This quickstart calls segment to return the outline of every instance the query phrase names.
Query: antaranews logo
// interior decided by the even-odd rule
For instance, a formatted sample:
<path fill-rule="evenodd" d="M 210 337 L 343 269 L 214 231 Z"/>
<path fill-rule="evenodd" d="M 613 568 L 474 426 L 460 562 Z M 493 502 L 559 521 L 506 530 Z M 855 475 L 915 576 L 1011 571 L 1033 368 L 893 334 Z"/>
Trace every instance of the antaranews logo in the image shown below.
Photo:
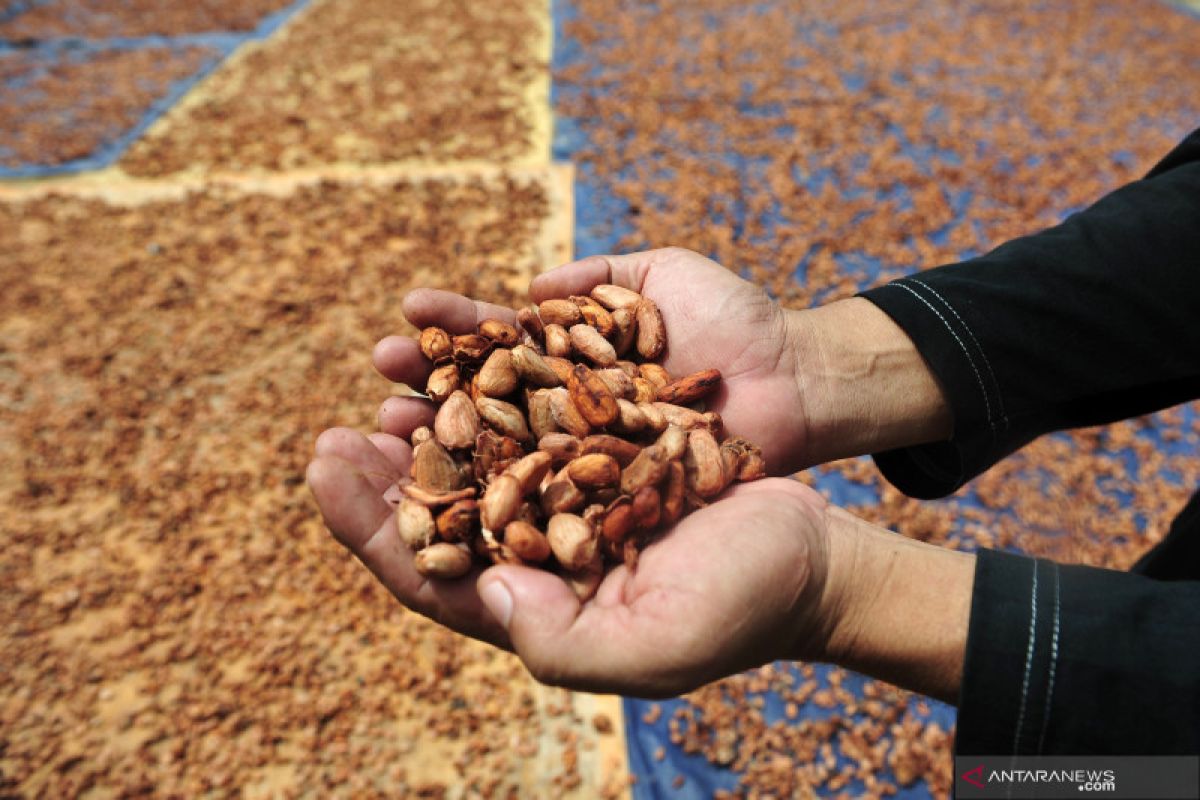
<path fill-rule="evenodd" d="M 985 788 L 983 773 L 984 768 L 982 764 L 960 775 L 961 779 L 979 788 Z"/>
<path fill-rule="evenodd" d="M 989 785 L 999 785 L 1010 786 L 1032 784 L 1051 784 L 1056 785 L 1076 783 L 1080 792 L 1112 792 L 1116 790 L 1116 776 L 1113 770 L 1092 770 L 998 769 L 985 770 L 984 765 L 980 764 L 960 775 L 961 779 L 978 788 L 985 788 Z"/>
<path fill-rule="evenodd" d="M 956 758 L 955 795 L 960 798 L 1072 798 L 1090 796 L 1173 800 L 1177 798 L 1194 798 L 1200 796 L 1200 757 L 1050 756 L 1045 757 L 982 756 Z"/>

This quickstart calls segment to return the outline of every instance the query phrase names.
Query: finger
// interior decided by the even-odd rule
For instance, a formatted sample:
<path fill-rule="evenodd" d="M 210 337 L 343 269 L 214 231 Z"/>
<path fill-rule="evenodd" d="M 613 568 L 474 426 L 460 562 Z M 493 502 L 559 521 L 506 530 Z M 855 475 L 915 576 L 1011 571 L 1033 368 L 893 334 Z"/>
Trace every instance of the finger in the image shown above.
<path fill-rule="evenodd" d="M 405 384 L 419 391 L 423 391 L 434 366 L 421 352 L 418 342 L 412 338 L 400 336 L 388 336 L 378 342 L 373 351 L 372 361 L 378 372 L 390 381 Z"/>
<path fill-rule="evenodd" d="M 393 510 L 383 499 L 379 491 L 365 475 L 352 463 L 335 456 L 317 456 L 308 466 L 306 473 L 307 483 L 317 502 L 326 525 L 337 540 L 352 550 L 363 546 L 391 516 Z"/>
<path fill-rule="evenodd" d="M 351 428 L 340 427 L 329 429 L 320 434 L 315 445 L 315 453 L 317 457 L 325 456 L 336 457 L 353 465 L 381 493 L 399 478 L 400 474 L 391 461 L 363 434 Z"/>
<path fill-rule="evenodd" d="M 402 302 L 402 309 L 407 319 L 416 327 L 438 326 L 453 334 L 474 333 L 479 322 L 487 319 L 498 319 L 511 324 L 515 321 L 515 312 L 505 307 L 480 301 L 474 301 L 456 293 L 433 289 L 418 289 L 408 293 Z"/>
<path fill-rule="evenodd" d="M 366 435 L 370 441 L 387 460 L 391 465 L 398 477 L 406 476 L 411 468 L 412 458 L 412 449 L 408 442 L 401 438 L 387 433 L 377 432 Z"/>
<path fill-rule="evenodd" d="M 330 532 L 371 570 L 385 587 L 408 607 L 453 629 L 503 647 L 509 647 L 507 635 L 483 606 L 476 592 L 472 574 L 454 581 L 428 581 L 416 572 L 411 551 L 401 542 L 391 509 L 365 476 L 349 462 L 330 456 L 320 456 L 308 465 L 307 478 Z"/>
<path fill-rule="evenodd" d="M 535 277 L 530 286 L 530 296 L 536 302 L 551 298 L 587 294 L 596 285 L 610 283 L 641 292 L 646 277 L 653 265 L 662 261 L 672 250 L 667 248 L 620 255 L 600 255 L 588 257 L 559 267 Z"/>
<path fill-rule="evenodd" d="M 423 426 L 432 426 L 436 412 L 431 402 L 420 398 L 402 397 L 389 397 L 381 404 L 377 417 L 380 430 L 385 433 L 408 440 L 414 430 Z"/>

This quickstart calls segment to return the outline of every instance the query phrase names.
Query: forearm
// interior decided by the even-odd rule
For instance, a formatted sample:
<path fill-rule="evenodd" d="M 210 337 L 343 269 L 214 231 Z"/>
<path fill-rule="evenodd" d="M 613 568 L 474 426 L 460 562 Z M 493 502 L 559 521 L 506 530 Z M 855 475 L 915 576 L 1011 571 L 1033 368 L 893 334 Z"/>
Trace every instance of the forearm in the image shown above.
<path fill-rule="evenodd" d="M 929 366 L 904 331 L 871 301 L 854 297 L 815 309 L 789 312 L 797 341 L 795 370 L 809 425 L 809 448 L 805 460 L 811 464 L 947 439 L 952 433 L 953 423 L 950 407 Z"/>
<path fill-rule="evenodd" d="M 822 605 L 834 621 L 822 656 L 829 661 L 950 703 L 957 702 L 962 675 L 974 580 L 975 556 L 914 541 L 859 520 L 843 510 L 830 506 L 827 510 L 829 537 L 829 573 Z"/>

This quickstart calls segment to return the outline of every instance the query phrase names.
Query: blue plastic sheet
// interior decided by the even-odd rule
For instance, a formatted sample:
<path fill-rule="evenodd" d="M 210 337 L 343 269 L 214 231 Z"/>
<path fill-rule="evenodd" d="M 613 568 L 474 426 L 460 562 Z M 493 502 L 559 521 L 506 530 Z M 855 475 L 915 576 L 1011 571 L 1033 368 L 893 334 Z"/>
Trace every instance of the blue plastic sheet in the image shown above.
<path fill-rule="evenodd" d="M 20 78 L 27 82 L 37 75 L 56 66 L 83 62 L 100 53 L 140 50 L 159 50 L 166 58 L 185 49 L 199 47 L 212 51 L 192 74 L 171 83 L 163 94 L 148 104 L 135 123 L 126 129 L 104 139 L 90 154 L 61 163 L 39 162 L 0 167 L 0 178 L 25 178 L 69 174 L 100 169 L 113 164 L 134 141 L 193 87 L 202 80 L 239 46 L 250 41 L 264 39 L 310 1 L 297 0 L 279 11 L 262 17 L 254 29 L 247 31 L 211 31 L 172 36 L 113 37 L 98 39 L 66 36 L 18 42 L 0 39 L 0 59 L 20 59 L 34 68 Z M 56 0 L 30 0 L 8 4 L 0 13 L 0 22 L 11 20 L 36 7 Z M 73 108 L 65 105 L 53 111 L 55 124 L 71 125 Z M 80 16 L 79 23 L 83 26 L 88 21 Z"/>
<path fill-rule="evenodd" d="M 678 699 L 657 703 L 662 709 L 656 720 L 646 713 L 656 704 L 634 699 L 625 699 L 625 721 L 630 767 L 636 778 L 634 793 L 639 800 L 658 798 L 708 798 L 718 789 L 734 790 L 738 777 L 731 769 L 713 764 L 700 754 L 687 754 L 670 742 L 668 723 L 676 711 L 686 708 L 686 701 Z M 589 164 L 577 168 L 575 191 L 577 256 L 614 251 L 632 232 L 630 207 Z M 580 13 L 571 0 L 553 0 L 555 35 L 554 70 L 584 70 L 584 74 L 599 75 L 600 63 L 594 54 L 605 42 L 590 41 L 586 47 L 567 35 L 564 24 Z M 813 468 L 816 484 L 834 503 L 846 506 L 871 506 L 879 503 L 878 489 L 852 481 L 835 470 Z M 604 121 L 573 118 L 557 114 L 553 142 L 554 159 L 579 163 L 578 155 L 587 149 L 587 125 Z M 834 257 L 841 267 L 866 276 L 861 287 L 898 275 L 886 273 L 879 262 L 865 254 L 841 253 Z M 714 137 L 713 151 L 702 155 L 734 165 L 739 175 L 753 176 L 765 166 Z M 886 133 L 898 139 L 901 151 L 922 168 L 937 158 L 945 163 L 956 158 L 924 143 L 907 141 L 893 128 Z M 914 697 L 909 704 L 914 715 L 951 730 L 956 710 L 943 704 Z M 1137 432 L 1162 452 L 1191 452 L 1192 443 L 1166 440 L 1153 422 Z M 776 133 L 782 143 L 794 133 L 783 123 L 780 106 L 737 105 L 738 113 L 781 118 Z M 947 197 L 956 224 L 963 222 L 972 197 L 969 192 L 958 192 Z M 762 713 L 768 723 L 782 719 L 782 699 L 766 691 Z M 944 502 L 955 508 L 985 509 L 971 488 Z M 798 170 L 794 178 L 812 192 L 819 192 L 826 175 Z M 1148 119 L 1145 123 L 1178 138 L 1188 131 L 1179 122 Z M 556 81 L 552 88 L 552 99 L 558 111 L 566 94 L 581 91 L 577 83 L 569 86 Z M 923 798 L 931 795 L 927 787 L 920 782 L 899 789 L 898 798 Z M 1137 459 L 1128 447 L 1110 447 L 1106 454 L 1127 461 Z M 898 201 L 902 209 L 911 205 L 902 188 L 894 195 L 877 194 L 877 199 Z M 800 709 L 799 719 L 819 717 L 824 711 L 808 703 Z M 810 255 L 793 267 L 795 280 L 803 282 Z M 847 74 L 842 77 L 849 89 L 861 88 L 861 75 Z M 1196 414 L 1193 406 L 1182 409 L 1185 427 L 1194 425 Z M 831 668 L 816 666 L 816 680 L 826 682 Z M 862 783 L 852 783 L 843 790 L 853 796 L 863 792 Z M 1108 491 L 1126 505 L 1131 499 L 1117 487 Z M 864 680 L 853 675 L 844 685 L 859 690 Z M 908 23 L 900 18 L 886 24 L 901 32 Z M 945 112 L 933 104 L 928 113 L 934 122 Z M 997 519 L 1011 512 L 1001 509 L 986 509 Z M 942 243 L 952 225 L 931 237 Z M 603 82 L 597 80 L 588 90 L 600 93 Z M 735 237 L 742 234 L 738 219 L 732 221 Z M 795 665 L 776 664 L 778 670 L 795 671 Z M 978 254 L 964 249 L 958 257 L 967 258 Z M 709 24 L 718 28 L 722 22 L 714 17 Z M 1147 521 L 1138 517 L 1135 524 L 1143 528 Z M 797 30 L 796 36 L 807 36 L 812 31 Z M 656 198 L 648 197 L 645 204 L 654 206 Z M 768 223 L 765 236 L 775 233 Z M 818 788 L 819 795 L 835 794 Z M 652 171 L 656 165 L 638 165 Z M 664 148 L 673 145 L 664 137 Z M 885 772 L 877 777 L 893 779 Z M 1036 531 L 1053 536 L 1055 531 Z"/>

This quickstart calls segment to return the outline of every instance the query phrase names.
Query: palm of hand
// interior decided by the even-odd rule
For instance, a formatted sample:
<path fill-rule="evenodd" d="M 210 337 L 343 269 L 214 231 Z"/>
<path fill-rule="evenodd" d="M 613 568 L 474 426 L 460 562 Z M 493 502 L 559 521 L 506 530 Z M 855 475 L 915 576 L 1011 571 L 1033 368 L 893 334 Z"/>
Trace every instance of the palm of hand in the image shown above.
<path fill-rule="evenodd" d="M 634 573 L 620 567 L 609 574 L 594 599 L 584 607 L 565 634 L 566 640 L 547 644 L 550 633 L 537 637 L 534 653 L 521 653 L 539 678 L 595 690 L 647 696 L 674 696 L 722 676 L 783 657 L 796 657 L 812 651 L 825 632 L 816 611 L 824 585 L 827 559 L 823 534 L 822 498 L 795 481 L 771 479 L 737 487 L 715 504 L 691 514 L 644 551 Z M 579 674 L 581 654 L 592 650 L 590 673 Z"/>
<path fill-rule="evenodd" d="M 819 649 L 826 616 L 819 610 L 827 573 L 824 501 L 807 487 L 793 480 L 769 479 L 736 486 L 715 503 L 688 516 L 644 550 L 635 571 L 619 566 L 607 575 L 594 598 L 582 605 L 565 582 L 552 573 L 528 567 L 500 566 L 454 581 L 427 581 L 414 570 L 412 553 L 400 541 L 386 493 L 407 470 L 412 455 L 403 442 L 386 434 L 363 435 L 348 429 L 332 429 L 321 436 L 307 478 L 329 528 L 403 604 L 453 629 L 517 652 L 538 680 L 585 690 L 652 696 L 675 695 L 736 671 L 782 657 L 802 657 Z M 506 625 L 482 600 L 489 585 L 502 584 L 512 598 Z"/>
<path fill-rule="evenodd" d="M 660 306 L 667 330 L 668 348 L 663 364 L 673 376 L 713 368 L 722 371 L 723 387 L 709 406 L 721 414 L 728 430 L 762 446 L 769 470 L 774 474 L 789 473 L 803 466 L 803 452 L 806 430 L 803 401 L 798 392 L 796 343 L 783 311 L 762 289 L 739 278 L 716 263 L 686 250 L 670 249 L 653 252 L 661 255 L 646 266 L 640 291 Z"/>

